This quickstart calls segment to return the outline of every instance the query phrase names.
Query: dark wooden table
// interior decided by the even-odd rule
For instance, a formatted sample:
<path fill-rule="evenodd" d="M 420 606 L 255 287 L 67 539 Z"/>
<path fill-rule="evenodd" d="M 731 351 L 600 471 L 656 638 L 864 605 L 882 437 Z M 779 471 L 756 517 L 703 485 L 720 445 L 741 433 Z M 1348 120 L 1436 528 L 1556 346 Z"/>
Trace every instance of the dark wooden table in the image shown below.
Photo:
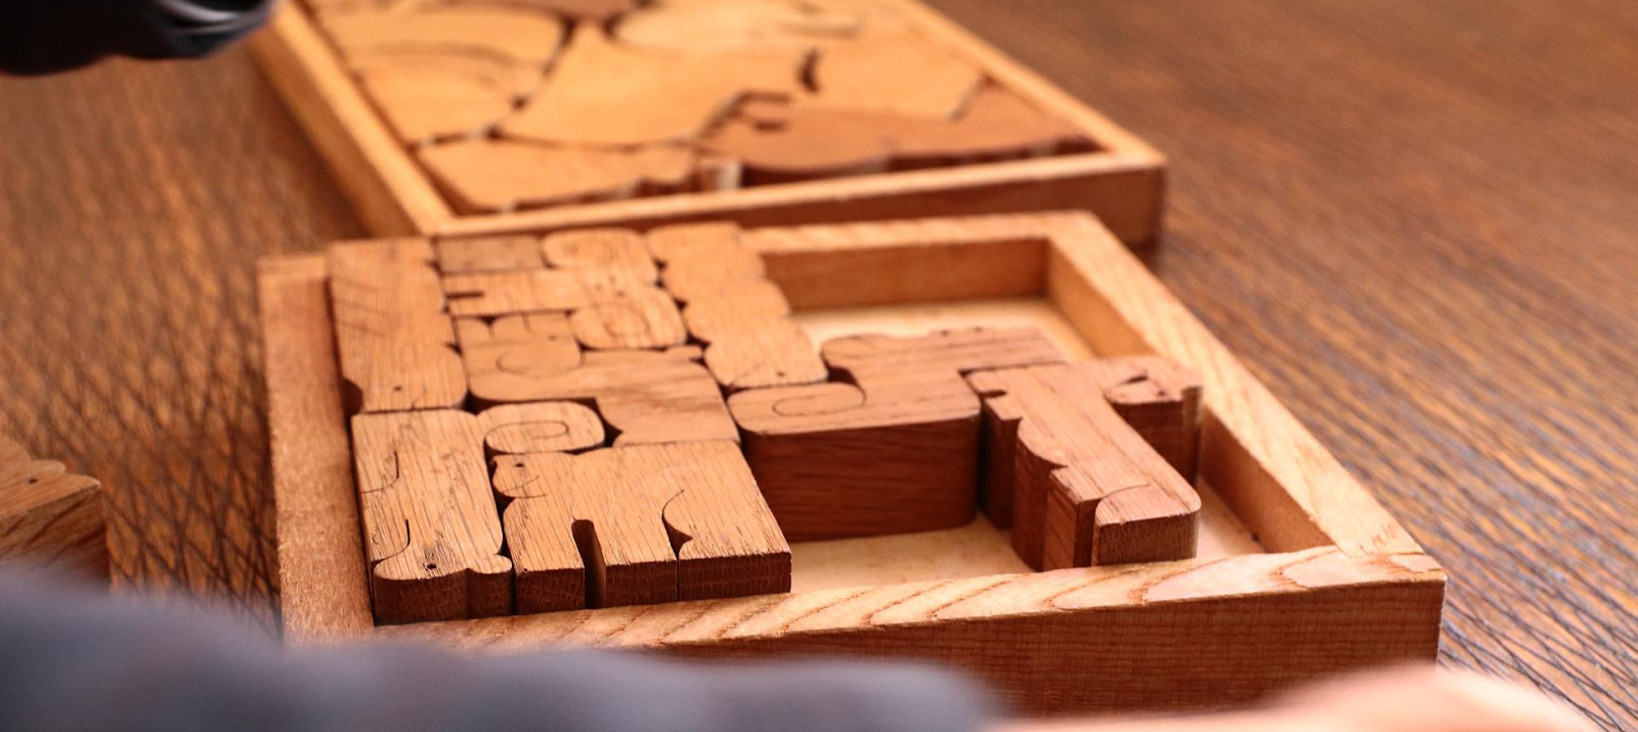
<path fill-rule="evenodd" d="M 1172 155 L 1170 232 L 1152 263 L 1166 282 L 1235 349 L 1450 570 L 1443 654 L 1446 662 L 1525 678 L 1568 699 L 1609 728 L 1638 727 L 1638 165 L 1638 4 L 1476 0 L 1107 2 L 940 0 L 934 3 Z M 274 582 L 264 398 L 254 320 L 253 263 L 259 255 L 311 250 L 331 239 L 363 233 L 319 160 L 242 48 L 203 63 L 157 65 L 116 62 L 50 80 L 0 80 L 0 429 L 110 484 L 116 579 L 127 585 L 184 588 L 272 622 Z"/>

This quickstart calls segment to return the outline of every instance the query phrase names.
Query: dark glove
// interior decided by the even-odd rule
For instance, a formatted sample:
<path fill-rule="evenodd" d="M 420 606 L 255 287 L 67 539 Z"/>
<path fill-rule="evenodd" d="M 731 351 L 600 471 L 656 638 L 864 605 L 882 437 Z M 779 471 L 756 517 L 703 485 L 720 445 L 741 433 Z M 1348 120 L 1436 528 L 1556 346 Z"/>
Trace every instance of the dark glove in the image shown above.
<path fill-rule="evenodd" d="M 152 59 L 203 56 L 261 26 L 277 0 L 0 0 L 0 71 L 21 74 L 42 74 L 80 67 L 110 54 Z"/>

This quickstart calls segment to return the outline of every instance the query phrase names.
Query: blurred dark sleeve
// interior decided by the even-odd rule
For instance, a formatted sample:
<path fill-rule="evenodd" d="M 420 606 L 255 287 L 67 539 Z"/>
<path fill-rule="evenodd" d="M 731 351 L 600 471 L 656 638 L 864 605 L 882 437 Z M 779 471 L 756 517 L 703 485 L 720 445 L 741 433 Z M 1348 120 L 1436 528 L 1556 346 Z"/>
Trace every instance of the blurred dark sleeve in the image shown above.
<path fill-rule="evenodd" d="M 507 656 L 467 656 L 426 646 L 382 645 L 289 651 L 272 639 L 216 618 L 129 597 L 112 602 L 104 593 L 68 591 L 0 572 L 0 729 L 105 730 L 355 730 L 508 732 L 512 730 L 571 730 L 589 732 L 751 732 L 964 732 L 978 729 L 988 708 L 985 693 L 956 676 L 916 666 L 864 663 L 692 664 L 629 653 L 563 651 Z"/>
<path fill-rule="evenodd" d="M 0 71 L 21 74 L 40 74 L 80 67 L 109 54 L 151 59 L 203 56 L 261 26 L 276 0 L 0 0 Z"/>

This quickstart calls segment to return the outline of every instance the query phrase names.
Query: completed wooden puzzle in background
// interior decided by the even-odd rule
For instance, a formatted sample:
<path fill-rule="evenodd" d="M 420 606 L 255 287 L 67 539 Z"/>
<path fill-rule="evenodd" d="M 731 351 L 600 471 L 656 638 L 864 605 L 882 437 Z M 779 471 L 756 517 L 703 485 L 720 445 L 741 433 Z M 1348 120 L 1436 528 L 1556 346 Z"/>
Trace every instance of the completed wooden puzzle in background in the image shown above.
<path fill-rule="evenodd" d="M 304 4 L 343 67 L 401 146 L 429 174 L 452 209 L 465 215 L 663 194 L 727 190 L 776 183 L 1093 151 L 1099 148 L 1080 128 L 1010 89 L 895 4 L 869 0 L 569 0 L 416 2 L 405 0 L 309 0 Z"/>
<path fill-rule="evenodd" d="M 926 531 L 967 525 L 980 509 L 997 527 L 1008 527 L 1018 556 L 1036 570 L 1192 558 L 1201 502 L 1192 485 L 1199 439 L 1200 383 L 1191 372 L 1154 355 L 1070 363 L 1044 334 L 1031 328 L 953 329 L 900 338 L 859 332 L 815 345 L 793 320 L 784 293 L 765 277 L 763 259 L 732 224 L 704 223 L 653 230 L 593 229 L 539 236 L 387 240 L 333 245 L 327 266 L 340 369 L 347 386 L 359 504 L 376 622 L 397 623 L 786 592 L 791 588 L 791 542 Z"/>

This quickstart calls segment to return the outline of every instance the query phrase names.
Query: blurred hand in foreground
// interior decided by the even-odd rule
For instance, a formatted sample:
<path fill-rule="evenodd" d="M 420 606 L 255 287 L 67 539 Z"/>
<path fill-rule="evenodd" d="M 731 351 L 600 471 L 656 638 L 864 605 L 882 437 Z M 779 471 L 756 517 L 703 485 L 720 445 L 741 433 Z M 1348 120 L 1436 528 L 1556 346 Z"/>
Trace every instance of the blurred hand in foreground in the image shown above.
<path fill-rule="evenodd" d="M 999 732 L 1597 732 L 1593 724 L 1567 707 L 1527 687 L 1465 672 L 1441 671 L 1420 667 L 1378 671 L 1312 686 L 1257 710 L 1176 718 L 1034 722 L 1022 721 L 1001 725 Z"/>

